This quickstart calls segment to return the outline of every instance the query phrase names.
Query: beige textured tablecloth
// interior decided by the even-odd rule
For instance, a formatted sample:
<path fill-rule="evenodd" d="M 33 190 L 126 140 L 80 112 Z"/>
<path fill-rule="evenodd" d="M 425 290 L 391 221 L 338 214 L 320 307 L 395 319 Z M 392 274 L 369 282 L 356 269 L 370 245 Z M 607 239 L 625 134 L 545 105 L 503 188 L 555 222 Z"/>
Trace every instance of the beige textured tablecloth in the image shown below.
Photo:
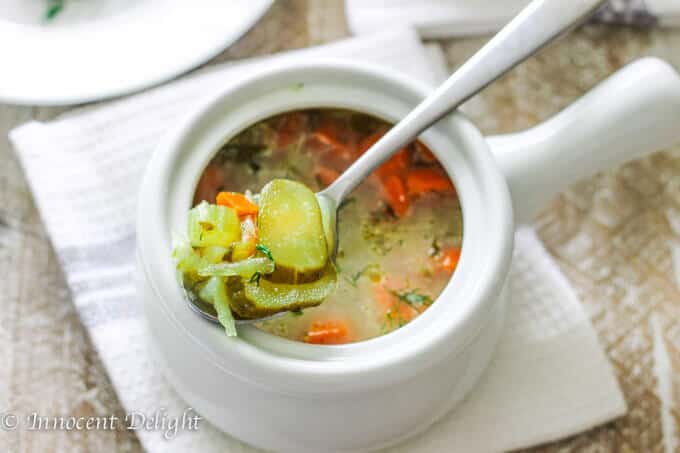
<path fill-rule="evenodd" d="M 680 426 L 678 373 L 680 365 L 680 220 L 680 149 L 661 153 L 582 182 L 554 201 L 536 222 L 540 235 L 581 297 L 615 367 L 629 406 L 629 415 L 611 424 L 534 451 L 678 451 Z M 37 109 L 0 106 L 0 291 L 3 308 L 0 313 L 0 409 L 26 414 L 35 411 L 53 414 L 83 415 L 121 412 L 119 404 L 75 314 L 57 264 L 16 161 L 5 138 L 7 130 L 30 118 L 51 118 L 62 109 Z M 630 60 L 643 55 L 657 55 L 680 67 L 680 31 L 639 31 L 589 26 L 541 53 L 486 90 L 465 107 L 485 133 L 516 131 L 551 115 Z M 214 61 L 278 51 L 328 41 L 346 34 L 341 0 L 281 0 L 250 33 Z M 38 452 L 51 451 L 140 451 L 136 438 L 129 432 L 86 431 L 29 433 L 0 431 L 0 451 Z M 453 67 L 481 45 L 483 40 L 457 40 L 444 43 L 449 62 Z"/>

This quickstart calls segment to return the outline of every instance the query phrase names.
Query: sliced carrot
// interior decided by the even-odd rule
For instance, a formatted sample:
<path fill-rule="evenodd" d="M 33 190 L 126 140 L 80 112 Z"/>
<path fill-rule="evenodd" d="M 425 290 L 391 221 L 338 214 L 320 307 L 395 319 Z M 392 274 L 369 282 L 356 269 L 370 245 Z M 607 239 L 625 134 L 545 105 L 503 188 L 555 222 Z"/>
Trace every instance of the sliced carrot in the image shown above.
<path fill-rule="evenodd" d="M 239 216 L 252 215 L 256 215 L 258 212 L 258 206 L 246 198 L 243 194 L 232 192 L 219 192 L 216 198 L 216 204 L 229 207 L 234 208 Z"/>
<path fill-rule="evenodd" d="M 384 185 L 385 199 L 388 204 L 397 217 L 403 217 L 408 213 L 410 205 L 410 201 L 407 195 L 405 184 L 399 176 L 393 175 L 385 179 L 383 183 Z"/>
<path fill-rule="evenodd" d="M 194 204 L 197 204 L 202 201 L 212 201 L 215 197 L 223 183 L 223 174 L 221 168 L 214 164 L 209 164 L 204 171 L 199 180 L 194 197 Z"/>
<path fill-rule="evenodd" d="M 379 281 L 373 285 L 373 292 L 374 298 L 378 306 L 382 309 L 386 311 L 390 309 L 393 305 L 394 301 L 394 296 L 387 289 L 383 281 Z"/>
<path fill-rule="evenodd" d="M 385 180 L 391 176 L 395 175 L 401 177 L 406 173 L 410 163 L 410 157 L 407 149 L 403 148 L 394 155 L 379 167 L 376 172 L 381 179 Z"/>
<path fill-rule="evenodd" d="M 333 121 L 327 121 L 318 128 L 314 133 L 312 137 L 322 144 L 331 147 L 336 152 L 342 155 L 343 158 L 350 159 L 354 153 L 351 145 L 347 141 L 342 139 L 342 131 L 340 131 L 337 122 Z"/>
<path fill-rule="evenodd" d="M 305 127 L 306 120 L 306 116 L 298 112 L 286 114 L 280 121 L 278 125 L 276 141 L 279 148 L 285 148 L 298 140 Z"/>
<path fill-rule="evenodd" d="M 410 206 L 410 202 L 403 178 L 409 168 L 411 157 L 408 148 L 403 148 L 377 169 L 374 174 L 381 183 L 385 194 L 385 200 L 399 218 L 407 214 Z M 364 138 L 360 143 L 357 150 L 358 154 L 361 155 L 378 141 L 385 134 L 382 132 L 377 132 Z"/>
<path fill-rule="evenodd" d="M 387 161 L 381 165 L 378 171 L 383 176 L 388 176 L 392 174 L 400 173 L 408 167 L 410 163 L 410 154 L 408 148 L 406 147 L 399 151 Z M 357 152 L 359 156 L 366 152 L 371 147 L 384 135 L 384 132 L 377 132 L 363 138 L 358 145 Z"/>
<path fill-rule="evenodd" d="M 324 186 L 328 186 L 334 182 L 338 178 L 340 174 L 338 171 L 331 168 L 324 166 L 320 165 L 315 169 L 316 176 L 320 183 Z"/>
<path fill-rule="evenodd" d="M 305 342 L 313 344 L 343 344 L 350 341 L 348 324 L 344 321 L 335 319 L 337 320 L 320 321 L 316 321 L 312 323 L 304 339 Z"/>
<path fill-rule="evenodd" d="M 450 248 L 443 251 L 436 257 L 436 267 L 440 270 L 451 273 L 453 273 L 457 267 L 460 257 L 461 252 L 460 248 L 454 247 L 456 248 Z"/>
<path fill-rule="evenodd" d="M 405 321 L 407 322 L 412 320 L 418 315 L 418 311 L 414 308 L 408 304 L 404 302 L 398 301 L 396 304 L 396 309 L 400 321 Z"/>
<path fill-rule="evenodd" d="M 396 173 L 408 167 L 410 159 L 409 153 L 407 148 L 403 148 L 380 167 L 384 168 L 383 173 L 391 172 Z M 381 139 L 385 132 L 376 132 L 365 137 L 360 142 L 357 149 L 357 153 L 359 156 L 366 152 L 370 148 Z"/>
<path fill-rule="evenodd" d="M 409 193 L 415 195 L 422 195 L 431 192 L 449 192 L 454 190 L 454 187 L 451 181 L 443 172 L 433 168 L 417 168 L 409 171 L 409 172 L 406 178 L 408 190 Z"/>

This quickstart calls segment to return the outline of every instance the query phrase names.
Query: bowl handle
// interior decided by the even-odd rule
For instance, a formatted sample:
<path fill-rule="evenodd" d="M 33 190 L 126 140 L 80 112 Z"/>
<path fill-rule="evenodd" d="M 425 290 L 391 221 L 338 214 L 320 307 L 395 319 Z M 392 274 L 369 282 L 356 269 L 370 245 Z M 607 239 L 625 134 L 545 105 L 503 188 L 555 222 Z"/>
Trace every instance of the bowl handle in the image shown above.
<path fill-rule="evenodd" d="M 526 131 L 515 134 L 489 137 L 488 142 L 509 184 L 517 223 L 528 222 L 557 193 L 578 180 L 652 152 L 680 143 L 680 77 L 670 65 L 656 58 L 644 58 L 626 66 L 566 109 L 544 123 Z"/>

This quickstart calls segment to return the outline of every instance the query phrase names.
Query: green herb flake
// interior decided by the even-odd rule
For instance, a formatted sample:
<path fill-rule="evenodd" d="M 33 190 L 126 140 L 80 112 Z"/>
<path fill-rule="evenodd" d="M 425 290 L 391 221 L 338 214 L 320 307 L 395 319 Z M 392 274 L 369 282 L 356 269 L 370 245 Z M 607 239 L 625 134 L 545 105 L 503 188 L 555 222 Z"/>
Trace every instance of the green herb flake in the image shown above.
<path fill-rule="evenodd" d="M 417 288 L 412 290 L 407 290 L 399 292 L 398 291 L 390 290 L 391 293 L 396 296 L 399 300 L 404 302 L 414 307 L 423 305 L 428 306 L 433 303 L 432 297 L 428 295 L 419 293 Z"/>
<path fill-rule="evenodd" d="M 270 250 L 270 249 L 265 246 L 261 244 L 257 244 L 256 247 L 257 250 L 261 252 L 268 258 L 272 261 L 274 261 L 274 259 Z"/>
<path fill-rule="evenodd" d="M 249 282 L 250 283 L 255 283 L 259 288 L 260 280 L 262 275 L 260 272 L 256 272 L 250 277 Z"/>
<path fill-rule="evenodd" d="M 422 266 L 419 271 L 421 275 L 427 278 L 430 278 L 430 280 L 433 276 L 432 270 L 426 266 Z"/>
<path fill-rule="evenodd" d="M 433 257 L 439 255 L 441 251 L 441 247 L 436 237 L 435 239 L 433 239 L 429 250 L 428 251 L 428 256 Z"/>
<path fill-rule="evenodd" d="M 379 272 L 380 266 L 375 263 L 370 263 L 358 271 L 353 274 L 349 277 L 345 277 L 345 279 L 351 285 L 356 288 L 358 286 L 358 282 L 362 276 L 366 274 L 370 274 L 374 273 Z"/>
<path fill-rule="evenodd" d="M 45 20 L 49 21 L 53 19 L 63 10 L 64 6 L 64 0 L 50 0 L 47 9 L 45 13 Z"/>

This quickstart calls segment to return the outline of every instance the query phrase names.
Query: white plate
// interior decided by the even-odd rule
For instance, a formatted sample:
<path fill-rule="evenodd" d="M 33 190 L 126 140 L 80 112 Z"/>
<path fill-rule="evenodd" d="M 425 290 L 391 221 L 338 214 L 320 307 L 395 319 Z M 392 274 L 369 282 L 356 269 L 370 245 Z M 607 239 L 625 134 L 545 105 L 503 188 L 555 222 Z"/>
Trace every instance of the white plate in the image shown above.
<path fill-rule="evenodd" d="M 210 59 L 239 38 L 264 14 L 273 0 L 65 0 L 65 8 L 52 22 L 43 20 L 48 0 L 0 0 L 0 103 L 43 105 L 76 104 L 126 94 L 172 78 Z"/>

